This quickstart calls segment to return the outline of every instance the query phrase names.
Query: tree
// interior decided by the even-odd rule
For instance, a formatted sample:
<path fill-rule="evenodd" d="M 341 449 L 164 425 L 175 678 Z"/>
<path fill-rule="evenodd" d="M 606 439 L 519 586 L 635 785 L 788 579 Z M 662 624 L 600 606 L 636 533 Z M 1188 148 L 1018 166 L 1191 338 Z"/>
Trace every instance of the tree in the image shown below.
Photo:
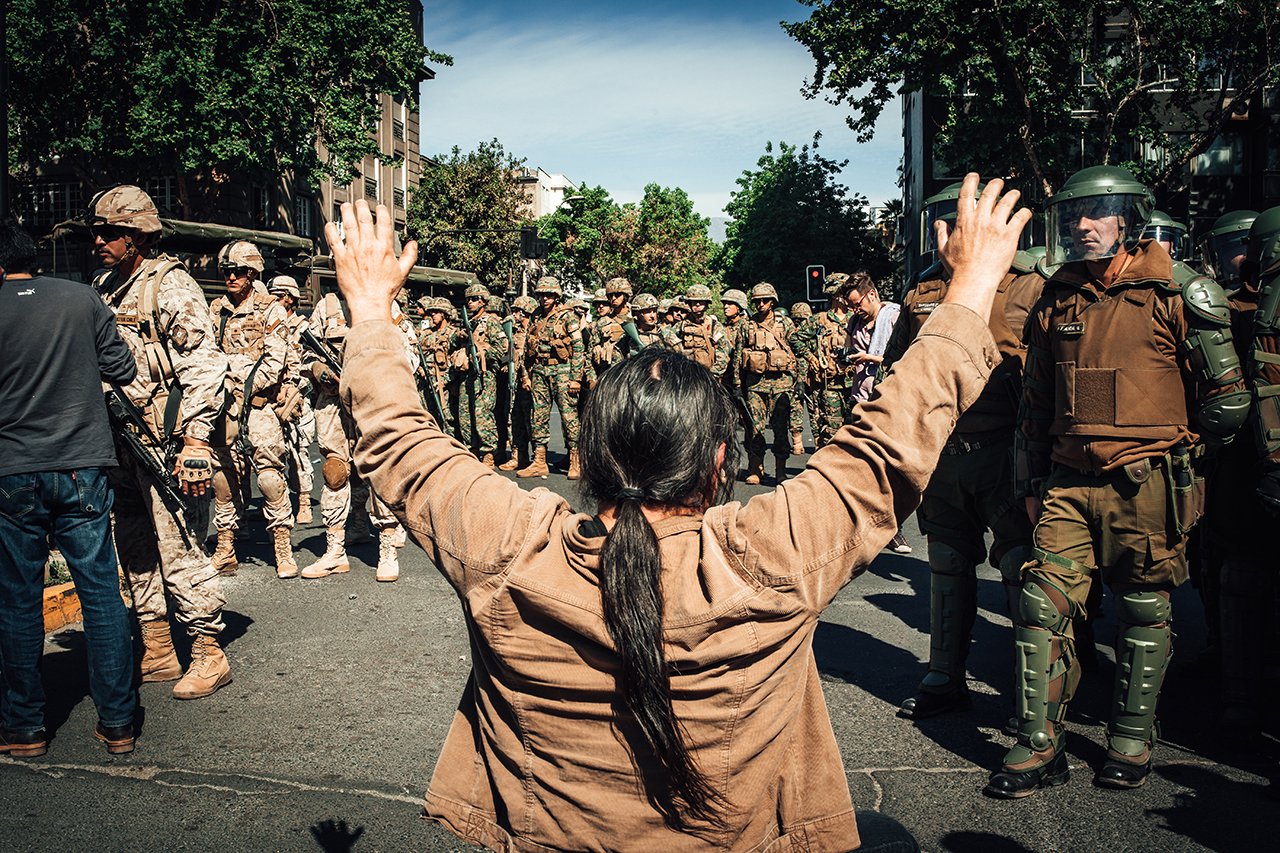
<path fill-rule="evenodd" d="M 747 170 L 736 180 L 740 188 L 725 209 L 732 218 L 726 229 L 726 241 L 717 258 L 717 267 L 723 272 L 726 285 L 748 289 L 763 280 L 774 284 L 784 305 L 805 298 L 805 266 L 820 263 L 830 272 L 866 269 L 877 281 L 893 272 L 893 263 L 873 227 L 866 199 L 835 181 L 848 161 L 837 162 L 818 154 L 819 133 L 812 142 L 799 148 L 780 141 L 776 156 L 769 142 L 754 171 Z"/>
<path fill-rule="evenodd" d="M 71 162 L 86 183 L 97 184 L 103 178 L 135 181 L 146 175 L 176 175 L 186 218 L 196 218 L 205 200 L 192 196 L 195 177 L 208 186 L 225 182 L 232 171 L 263 178 L 288 171 L 310 184 L 330 175 L 354 177 L 360 158 L 379 151 L 369 132 L 377 116 L 376 94 L 400 94 L 413 109 L 424 59 L 451 65 L 452 59 L 422 46 L 404 0 L 226 0 L 216 3 L 151 0 L 105 3 L 88 0 L 10 0 L 8 5 L 10 160 L 28 168 L 62 159 Z M 321 159 L 317 139 L 329 156 Z"/>
<path fill-rule="evenodd" d="M 464 155 L 456 145 L 449 155 L 438 155 L 430 165 L 425 164 L 419 187 L 412 196 L 407 213 L 407 230 L 419 243 L 422 264 L 472 272 L 493 289 L 502 291 L 520 266 L 518 229 L 527 222 L 528 197 L 517 181 L 524 161 L 505 151 L 500 142 L 495 139 Z M 483 229 L 475 233 L 443 234 L 437 232 L 460 229 Z"/>
<path fill-rule="evenodd" d="M 1209 148 L 1233 113 L 1259 96 L 1274 73 L 1276 5 L 1270 0 L 1183 0 L 1175 5 L 1157 0 L 1010 0 L 979 6 L 968 0 L 800 0 L 815 9 L 808 20 L 782 27 L 812 52 L 817 70 L 801 91 L 853 109 L 847 121 L 862 142 L 870 139 L 883 106 L 902 92 L 926 91 L 951 97 L 938 129 L 936 154 L 950 166 L 1022 179 L 1047 196 L 1080 166 L 1080 140 L 1087 137 L 1095 149 L 1085 155 L 1086 165 L 1113 164 L 1129 167 L 1154 188 L 1169 182 L 1190 159 Z M 1156 156 L 1140 156 L 1140 143 L 1144 143 Z"/>
<path fill-rule="evenodd" d="M 594 287 L 610 278 L 623 275 L 630 266 L 635 234 L 621 207 L 601 185 L 591 189 L 580 189 L 581 200 L 544 216 L 539 222 L 539 232 L 550 240 L 550 250 L 546 263 L 547 269 L 567 283 L 572 283 L 584 288 Z"/>

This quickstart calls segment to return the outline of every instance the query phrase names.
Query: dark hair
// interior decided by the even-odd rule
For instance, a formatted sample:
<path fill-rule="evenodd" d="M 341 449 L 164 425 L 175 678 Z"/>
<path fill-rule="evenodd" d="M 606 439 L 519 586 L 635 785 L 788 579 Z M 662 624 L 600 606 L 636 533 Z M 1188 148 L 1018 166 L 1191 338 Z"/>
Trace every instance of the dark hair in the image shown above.
<path fill-rule="evenodd" d="M 648 347 L 604 372 L 588 398 L 579 445 L 583 496 L 617 504 L 616 521 L 600 551 L 600 585 L 606 624 L 621 662 L 621 687 L 626 706 L 639 725 L 647 746 L 666 771 L 664 778 L 645 777 L 646 792 L 672 828 L 689 832 L 692 820 L 724 828 L 723 802 L 691 758 L 672 708 L 669 671 L 663 648 L 663 612 L 662 569 L 657 537 L 641 510 L 642 502 L 697 507 L 729 500 L 739 465 L 735 429 L 739 417 L 727 392 L 710 371 L 679 353 Z M 717 466 L 717 455 L 724 446 L 724 460 Z"/>
<path fill-rule="evenodd" d="M 13 219 L 7 219 L 0 223 L 0 268 L 8 274 L 31 272 L 36 263 L 37 253 L 35 241 L 26 230 Z"/>

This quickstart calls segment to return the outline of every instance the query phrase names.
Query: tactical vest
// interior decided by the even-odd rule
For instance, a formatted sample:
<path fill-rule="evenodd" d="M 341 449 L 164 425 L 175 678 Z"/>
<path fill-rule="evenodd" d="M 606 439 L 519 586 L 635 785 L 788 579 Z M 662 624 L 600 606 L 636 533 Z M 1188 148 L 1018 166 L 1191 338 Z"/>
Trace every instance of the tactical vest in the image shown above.
<path fill-rule="evenodd" d="M 275 300 L 254 290 L 249 297 L 250 303 L 250 311 L 244 314 L 235 314 L 235 308 L 227 297 L 221 297 L 217 300 L 218 326 L 217 345 L 228 355 L 246 355 L 256 358 L 261 355 L 265 347 L 265 337 L 278 326 L 280 321 L 268 324 L 266 318 L 268 311 L 276 304 Z M 233 320 L 244 334 L 239 339 L 228 342 L 226 334 L 227 327 Z"/>
<path fill-rule="evenodd" d="M 1049 433 L 1124 438 L 1171 439 L 1188 426 L 1185 386 L 1175 357 L 1160 352 L 1154 333 L 1159 292 L 1152 286 L 1125 287 L 1108 292 L 1095 299 L 1082 290 L 1066 286 L 1059 288 L 1047 319 L 1052 352 L 1056 367 L 1054 419 Z"/>
<path fill-rule="evenodd" d="M 330 292 L 323 297 L 312 316 L 321 318 L 320 337 L 331 345 L 340 355 L 349 327 L 341 303 L 337 295 Z"/>
<path fill-rule="evenodd" d="M 815 351 L 816 364 L 811 364 L 825 380 L 830 381 L 845 378 L 852 372 L 854 366 L 835 356 L 834 350 L 838 347 L 843 347 L 846 333 L 845 325 L 831 318 L 829 311 L 824 311 L 814 316 L 817 329 L 817 344 Z"/>
<path fill-rule="evenodd" d="M 569 329 L 570 319 L 576 317 L 576 313 L 565 305 L 556 305 L 547 315 L 536 318 L 530 327 L 527 340 L 527 356 L 533 363 L 541 365 L 558 365 L 571 363 L 573 352 L 572 336 L 574 332 Z"/>
<path fill-rule="evenodd" d="M 699 323 L 689 320 L 685 320 L 679 325 L 677 332 L 679 343 L 678 351 L 704 367 L 709 369 L 713 366 L 715 354 L 714 343 L 712 336 L 714 327 L 713 322 L 709 319 L 704 323 Z M 712 328 L 706 327 L 712 324 Z"/>
<path fill-rule="evenodd" d="M 773 372 L 793 372 L 796 366 L 796 357 L 785 337 L 785 324 L 780 318 L 775 317 L 767 324 L 749 321 L 744 335 L 742 361 L 745 368 L 749 373 L 762 374 Z"/>

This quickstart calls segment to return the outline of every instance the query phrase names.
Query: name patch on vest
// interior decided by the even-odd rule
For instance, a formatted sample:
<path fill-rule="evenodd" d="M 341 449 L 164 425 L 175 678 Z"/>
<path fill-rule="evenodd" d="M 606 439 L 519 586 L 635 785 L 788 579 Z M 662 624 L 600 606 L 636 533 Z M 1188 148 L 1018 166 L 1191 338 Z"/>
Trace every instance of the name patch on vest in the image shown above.
<path fill-rule="evenodd" d="M 915 306 L 915 312 L 922 314 L 928 314 L 933 312 L 941 303 L 937 301 L 920 303 Z"/>
<path fill-rule="evenodd" d="M 1083 333 L 1084 327 L 1083 322 L 1059 323 L 1056 328 L 1057 332 L 1062 335 L 1079 335 Z"/>

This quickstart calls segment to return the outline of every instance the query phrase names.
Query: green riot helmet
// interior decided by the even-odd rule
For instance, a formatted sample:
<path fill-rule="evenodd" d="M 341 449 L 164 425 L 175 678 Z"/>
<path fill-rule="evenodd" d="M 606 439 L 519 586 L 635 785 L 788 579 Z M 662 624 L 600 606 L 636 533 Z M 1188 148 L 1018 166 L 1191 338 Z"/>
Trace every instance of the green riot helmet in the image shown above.
<path fill-rule="evenodd" d="M 1166 249 L 1173 260 L 1187 262 L 1194 260 L 1192 245 L 1187 227 L 1173 220 L 1170 216 L 1162 211 L 1154 210 L 1142 233 L 1141 239 L 1150 239 L 1162 244 Z"/>
<path fill-rule="evenodd" d="M 1154 198 L 1150 190 L 1122 168 L 1111 166 L 1097 166 L 1084 169 L 1071 176 L 1056 193 L 1046 201 L 1047 263 L 1053 265 L 1077 261 L 1101 261 L 1135 249 L 1153 210 Z"/>
<path fill-rule="evenodd" d="M 924 200 L 924 208 L 921 215 L 920 230 L 920 254 L 936 253 L 938 249 L 934 226 L 934 222 L 940 219 L 948 223 L 948 227 L 953 227 L 955 222 L 959 196 L 962 185 L 960 181 L 947 186 L 940 192 Z M 986 184 L 980 184 L 976 192 L 975 198 L 981 195 Z"/>
<path fill-rule="evenodd" d="M 1280 205 L 1268 209 L 1257 215 L 1250 227 L 1245 243 L 1245 258 L 1241 266 L 1241 279 L 1256 288 L 1261 273 L 1270 269 L 1278 260 L 1272 248 L 1278 244 L 1270 239 L 1280 231 Z"/>
<path fill-rule="evenodd" d="M 1231 290 L 1242 284 L 1241 268 L 1246 256 L 1245 244 L 1251 227 L 1259 214 L 1251 210 L 1242 210 L 1227 213 L 1219 217 L 1212 226 L 1200 239 L 1198 249 L 1203 272 L 1227 290 Z"/>

